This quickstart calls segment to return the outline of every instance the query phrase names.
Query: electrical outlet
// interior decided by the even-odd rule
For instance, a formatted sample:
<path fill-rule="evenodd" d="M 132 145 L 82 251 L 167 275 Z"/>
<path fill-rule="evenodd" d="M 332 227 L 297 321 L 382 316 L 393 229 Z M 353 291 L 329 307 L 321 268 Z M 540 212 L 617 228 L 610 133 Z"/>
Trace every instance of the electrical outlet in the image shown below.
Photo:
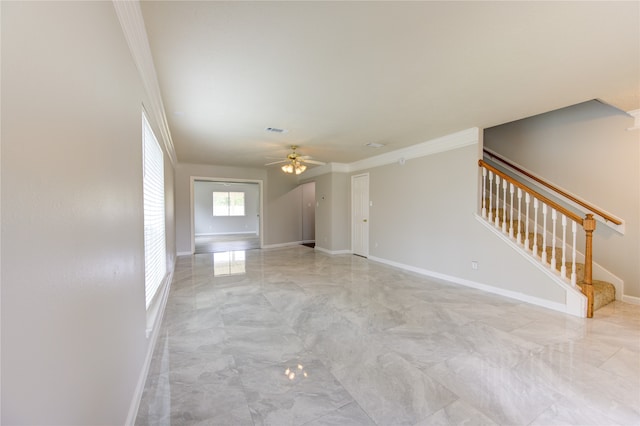
<path fill-rule="evenodd" d="M 472 261 L 471 264 L 472 269 L 474 270 L 478 270 L 478 262 L 476 261 Z"/>

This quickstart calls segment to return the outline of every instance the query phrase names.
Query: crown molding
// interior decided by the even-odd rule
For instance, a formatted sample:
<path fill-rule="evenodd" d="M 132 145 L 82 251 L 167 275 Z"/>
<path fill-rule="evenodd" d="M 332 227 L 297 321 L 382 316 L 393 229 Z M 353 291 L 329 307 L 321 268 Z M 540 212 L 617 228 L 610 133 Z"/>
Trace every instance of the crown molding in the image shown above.
<path fill-rule="evenodd" d="M 480 134 L 481 130 L 477 127 L 473 127 L 465 130 L 431 140 L 415 145 L 386 153 L 351 163 L 329 163 L 325 165 L 312 168 L 300 176 L 299 180 L 312 178 L 329 173 L 350 173 L 373 168 L 426 156 L 467 146 L 477 144 L 480 139 Z"/>
<path fill-rule="evenodd" d="M 634 126 L 627 129 L 628 130 L 636 130 L 640 129 L 640 109 L 636 109 L 636 110 L 629 111 L 626 113 L 633 117 L 635 121 Z"/>
<path fill-rule="evenodd" d="M 320 176 L 325 174 L 332 173 L 348 173 L 350 170 L 350 165 L 342 163 L 328 163 L 321 166 L 314 167 L 307 170 L 306 172 L 299 176 L 299 181 Z"/>
<path fill-rule="evenodd" d="M 470 145 L 477 144 L 479 140 L 480 128 L 474 127 L 469 129 L 458 132 L 400 149 L 351 163 L 348 166 L 350 172 L 358 171 L 395 163 L 426 156 L 441 152 L 455 149 Z"/>
<path fill-rule="evenodd" d="M 113 0 L 115 11 L 122 28 L 124 35 L 146 91 L 150 103 L 144 106 L 147 112 L 158 127 L 160 132 L 160 137 L 174 168 L 177 163 L 177 159 L 161 95 L 157 76 L 139 1 L 138 0 L 128 1 Z"/>

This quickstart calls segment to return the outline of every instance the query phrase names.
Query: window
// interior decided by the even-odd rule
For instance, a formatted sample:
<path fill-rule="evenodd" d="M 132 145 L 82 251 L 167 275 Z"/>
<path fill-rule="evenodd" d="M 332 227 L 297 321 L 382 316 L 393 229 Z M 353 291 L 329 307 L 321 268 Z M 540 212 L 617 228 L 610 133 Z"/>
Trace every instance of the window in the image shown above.
<path fill-rule="evenodd" d="M 244 192 L 213 192 L 213 216 L 245 216 L 245 196 Z"/>
<path fill-rule="evenodd" d="M 146 306 L 148 310 L 154 297 L 161 285 L 166 273 L 165 215 L 164 186 L 164 166 L 163 153 L 153 132 L 143 112 L 143 187 L 144 209 L 144 249 L 145 271 L 145 292 Z"/>

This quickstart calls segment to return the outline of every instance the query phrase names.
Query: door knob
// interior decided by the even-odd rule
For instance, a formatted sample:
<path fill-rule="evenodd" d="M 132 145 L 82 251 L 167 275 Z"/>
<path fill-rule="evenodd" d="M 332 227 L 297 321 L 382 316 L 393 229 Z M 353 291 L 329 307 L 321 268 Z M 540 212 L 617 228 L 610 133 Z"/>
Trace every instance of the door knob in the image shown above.
<path fill-rule="evenodd" d="M 367 219 L 363 219 L 363 222 L 367 222 Z"/>

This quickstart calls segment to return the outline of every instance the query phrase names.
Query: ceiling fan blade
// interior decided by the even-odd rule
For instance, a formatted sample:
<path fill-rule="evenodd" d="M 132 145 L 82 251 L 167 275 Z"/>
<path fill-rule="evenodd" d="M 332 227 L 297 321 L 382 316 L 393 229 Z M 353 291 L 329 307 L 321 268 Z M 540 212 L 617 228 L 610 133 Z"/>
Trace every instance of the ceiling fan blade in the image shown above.
<path fill-rule="evenodd" d="M 324 165 L 327 163 L 323 162 L 314 160 L 308 160 L 308 159 L 303 161 L 306 163 L 317 165 Z"/>
<path fill-rule="evenodd" d="M 268 166 L 277 164 L 290 162 L 290 160 L 286 159 L 288 160 L 282 160 L 278 161 L 265 164 L 265 166 Z"/>

